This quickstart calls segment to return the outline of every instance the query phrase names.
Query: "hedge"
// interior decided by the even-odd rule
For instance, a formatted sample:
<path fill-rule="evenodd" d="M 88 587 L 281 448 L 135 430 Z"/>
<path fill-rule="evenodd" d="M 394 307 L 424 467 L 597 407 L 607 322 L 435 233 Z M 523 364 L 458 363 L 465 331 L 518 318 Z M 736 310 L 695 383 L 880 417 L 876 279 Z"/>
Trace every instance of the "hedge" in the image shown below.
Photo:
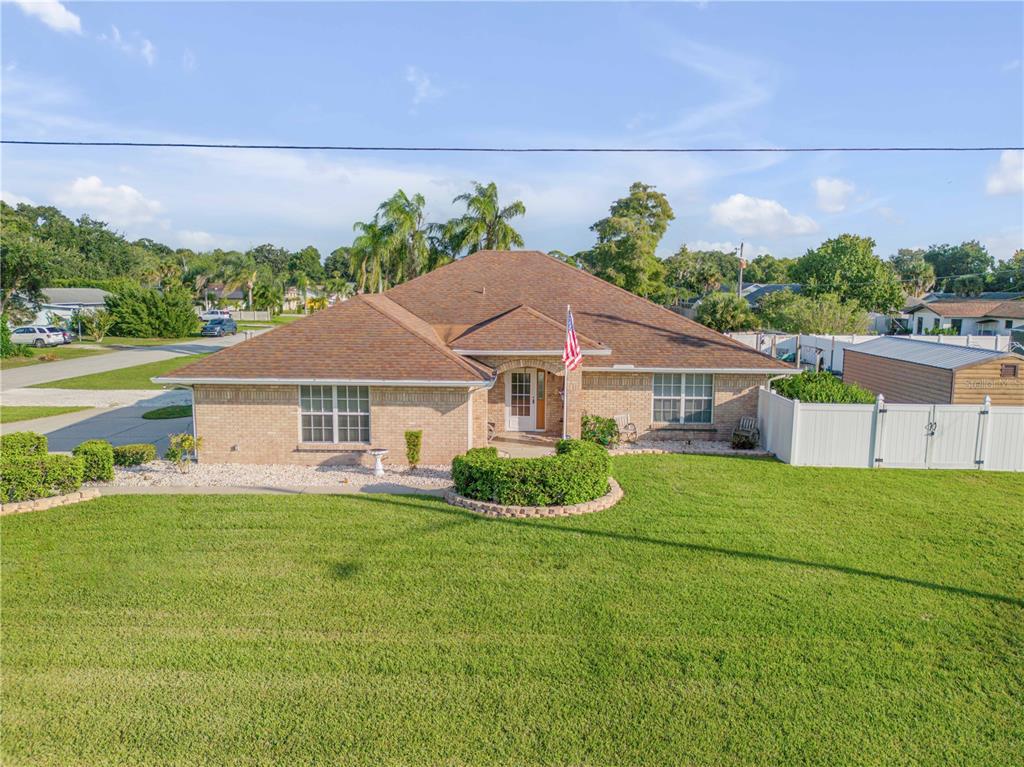
<path fill-rule="evenodd" d="M 0 436 L 0 457 L 14 457 L 46 454 L 48 450 L 48 441 L 45 435 L 27 431 L 22 431 Z"/>
<path fill-rule="evenodd" d="M 57 454 L 38 454 L 34 455 L 12 456 L 4 455 L 0 462 L 0 498 L 4 503 L 30 500 L 73 492 L 81 486 L 83 480 L 84 464 L 82 457 Z"/>
<path fill-rule="evenodd" d="M 618 427 L 614 419 L 593 415 L 584 415 L 581 420 L 581 438 L 585 441 L 592 442 L 607 447 L 616 445 L 619 440 L 619 432 Z"/>
<path fill-rule="evenodd" d="M 845 383 L 831 373 L 824 371 L 805 371 L 800 374 L 774 380 L 771 385 L 774 391 L 784 397 L 810 403 L 865 404 L 873 404 L 876 398 L 871 392 L 855 384 Z"/>
<path fill-rule="evenodd" d="M 452 461 L 452 474 L 456 491 L 466 497 L 507 505 L 532 506 L 570 505 L 589 501 L 604 495 L 609 491 L 610 457 L 605 449 L 593 443 L 569 439 L 557 442 L 556 455 L 533 458 L 499 458 L 495 448 L 475 448 Z"/>
<path fill-rule="evenodd" d="M 118 446 L 113 447 L 113 459 L 114 465 L 123 467 L 140 465 L 155 460 L 157 455 L 157 450 L 155 444 L 143 443 L 136 443 Z"/>
<path fill-rule="evenodd" d="M 99 481 L 108 482 L 114 479 L 114 457 L 112 445 L 104 440 L 96 439 L 83 442 L 73 449 L 73 455 L 82 457 L 84 465 L 83 480 L 88 481 Z"/>

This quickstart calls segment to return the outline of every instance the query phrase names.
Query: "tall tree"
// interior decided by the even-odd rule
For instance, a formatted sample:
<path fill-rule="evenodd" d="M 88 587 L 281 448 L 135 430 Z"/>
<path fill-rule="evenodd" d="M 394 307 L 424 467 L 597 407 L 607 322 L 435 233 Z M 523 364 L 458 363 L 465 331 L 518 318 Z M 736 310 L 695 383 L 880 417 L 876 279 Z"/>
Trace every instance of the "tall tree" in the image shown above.
<path fill-rule="evenodd" d="M 933 266 L 924 259 L 925 251 L 921 249 L 914 249 L 900 248 L 896 255 L 890 258 L 890 263 L 900 279 L 907 293 L 914 297 L 921 297 L 935 286 L 935 271 Z"/>
<path fill-rule="evenodd" d="M 313 246 L 308 246 L 298 251 L 290 254 L 288 262 L 288 272 L 293 275 L 297 272 L 303 272 L 312 283 L 321 283 L 324 278 L 324 270 L 321 260 L 321 253 Z"/>
<path fill-rule="evenodd" d="M 597 234 L 597 242 L 594 247 L 580 255 L 589 270 L 604 279 L 639 295 L 654 296 L 663 292 L 664 267 L 655 255 L 656 249 L 674 215 L 667 198 L 652 186 L 638 182 L 631 184 L 628 196 L 615 201 L 610 208 L 609 215 L 593 224 L 590 229 Z"/>
<path fill-rule="evenodd" d="M 387 232 L 376 216 L 370 222 L 355 222 L 354 230 L 358 233 L 351 248 L 351 273 L 360 292 L 374 291 L 381 292 L 387 287 L 388 273 L 388 237 Z"/>
<path fill-rule="evenodd" d="M 247 295 L 247 309 L 253 309 L 253 293 L 261 266 L 250 252 L 243 253 L 232 253 L 222 262 L 220 277 L 224 282 L 226 290 L 230 291 L 237 288 L 245 288 Z M 283 270 L 275 271 L 268 264 L 267 268 L 276 274 L 282 274 Z"/>
<path fill-rule="evenodd" d="M 473 253 L 482 249 L 493 249 L 502 250 L 524 246 L 524 239 L 513 227 L 510 222 L 514 218 L 525 215 L 526 210 L 523 201 L 515 200 L 504 206 L 500 204 L 497 186 L 493 181 L 485 185 L 473 181 L 473 191 L 455 196 L 453 203 L 463 203 L 467 211 L 461 216 L 448 222 L 445 226 L 445 234 L 451 242 L 455 253 Z"/>
<path fill-rule="evenodd" d="M 411 198 L 400 188 L 393 196 L 379 206 L 378 215 L 386 234 L 389 265 L 392 279 L 395 284 L 416 276 L 426 269 L 430 251 L 429 232 L 424 213 L 425 199 L 421 194 L 414 194 Z"/>
<path fill-rule="evenodd" d="M 284 274 L 287 270 L 291 254 L 284 248 L 278 247 L 269 243 L 265 243 L 252 248 L 246 253 L 257 265 L 266 265 L 272 269 L 275 274 Z"/>
<path fill-rule="evenodd" d="M 833 292 L 841 301 L 855 300 L 868 311 L 889 312 L 899 309 L 904 302 L 904 292 L 892 266 L 882 261 L 874 252 L 875 243 L 873 238 L 844 234 L 826 241 L 819 248 L 808 250 L 792 269 L 794 278 L 803 285 L 804 294 L 812 296 Z"/>
<path fill-rule="evenodd" d="M 744 283 L 774 284 L 787 283 L 791 282 L 790 270 L 797 260 L 793 258 L 776 258 L 769 254 L 760 254 L 748 263 L 744 271 Z"/>
<path fill-rule="evenodd" d="M 988 287 L 993 290 L 1000 291 L 1024 291 L 1024 248 L 1016 250 L 1010 258 L 997 264 L 990 277 Z"/>
<path fill-rule="evenodd" d="M 811 297 L 784 290 L 769 294 L 761 300 L 758 311 L 763 327 L 787 333 L 848 334 L 865 333 L 868 326 L 869 316 L 855 300 L 843 301 L 836 295 L 827 293 Z"/>
<path fill-rule="evenodd" d="M 347 281 L 350 277 L 351 259 L 351 248 L 348 246 L 340 246 L 331 252 L 326 258 L 323 265 L 324 271 L 329 279 L 336 276 L 343 278 Z"/>
<path fill-rule="evenodd" d="M 757 327 L 757 319 L 749 307 L 747 301 L 734 293 L 717 292 L 709 295 L 701 301 L 697 309 L 696 319 L 701 323 L 720 332 L 727 332 L 751 329 Z"/>
<path fill-rule="evenodd" d="M 951 289 L 953 281 L 956 277 L 974 275 L 985 277 L 994 265 L 994 260 L 985 247 L 975 240 L 970 240 L 957 245 L 944 244 L 931 246 L 923 254 L 924 260 L 934 268 L 935 274 L 945 290 Z"/>

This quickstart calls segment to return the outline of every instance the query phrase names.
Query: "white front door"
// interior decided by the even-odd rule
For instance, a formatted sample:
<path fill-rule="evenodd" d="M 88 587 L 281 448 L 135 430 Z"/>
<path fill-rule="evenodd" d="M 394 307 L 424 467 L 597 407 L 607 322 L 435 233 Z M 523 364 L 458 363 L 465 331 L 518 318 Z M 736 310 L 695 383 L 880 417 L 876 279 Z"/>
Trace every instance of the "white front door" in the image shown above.
<path fill-rule="evenodd" d="M 536 429 L 536 371 L 532 369 L 512 371 L 506 375 L 506 395 L 507 429 L 511 431 L 530 431 Z"/>

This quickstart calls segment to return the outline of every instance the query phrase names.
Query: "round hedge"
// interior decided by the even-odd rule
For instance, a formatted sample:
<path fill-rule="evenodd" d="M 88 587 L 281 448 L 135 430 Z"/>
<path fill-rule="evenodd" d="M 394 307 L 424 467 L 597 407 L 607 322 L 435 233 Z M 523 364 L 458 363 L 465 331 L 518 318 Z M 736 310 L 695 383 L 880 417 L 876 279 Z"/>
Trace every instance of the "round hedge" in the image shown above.
<path fill-rule="evenodd" d="M 609 493 L 610 458 L 604 447 L 588 442 L 567 439 L 557 442 L 556 455 L 533 458 L 500 458 L 495 448 L 475 448 L 452 461 L 452 473 L 456 492 L 465 497 L 506 505 L 527 506 L 554 506 L 584 503 Z"/>

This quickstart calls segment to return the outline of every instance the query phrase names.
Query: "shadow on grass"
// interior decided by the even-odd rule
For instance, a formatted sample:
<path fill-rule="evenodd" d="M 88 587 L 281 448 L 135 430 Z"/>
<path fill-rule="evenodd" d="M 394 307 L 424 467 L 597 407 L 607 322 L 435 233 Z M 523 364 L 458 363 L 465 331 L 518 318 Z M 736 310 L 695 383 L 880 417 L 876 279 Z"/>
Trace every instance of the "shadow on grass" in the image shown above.
<path fill-rule="evenodd" d="M 346 580 L 350 579 L 359 573 L 362 569 L 362 564 L 356 561 L 333 562 L 330 567 L 330 571 L 333 578 L 337 580 Z"/>
<path fill-rule="evenodd" d="M 657 546 L 755 561 L 809 568 L 868 578 L 1012 605 L 1018 607 L 1024 607 L 1024 599 L 985 592 L 836 564 L 817 562 L 791 557 L 731 549 L 721 547 L 592 529 L 561 526 L 558 522 L 527 519 L 517 519 L 490 517 L 444 504 L 438 504 L 436 498 L 405 496 L 400 500 L 393 497 L 389 499 L 365 496 L 361 499 L 373 503 L 385 504 L 391 507 L 403 506 L 418 510 L 436 510 L 443 513 L 493 524 L 510 525 L 523 528 L 534 528 L 570 535 L 608 539 L 630 543 Z M 411 499 L 428 502 L 422 504 L 410 503 Z"/>

